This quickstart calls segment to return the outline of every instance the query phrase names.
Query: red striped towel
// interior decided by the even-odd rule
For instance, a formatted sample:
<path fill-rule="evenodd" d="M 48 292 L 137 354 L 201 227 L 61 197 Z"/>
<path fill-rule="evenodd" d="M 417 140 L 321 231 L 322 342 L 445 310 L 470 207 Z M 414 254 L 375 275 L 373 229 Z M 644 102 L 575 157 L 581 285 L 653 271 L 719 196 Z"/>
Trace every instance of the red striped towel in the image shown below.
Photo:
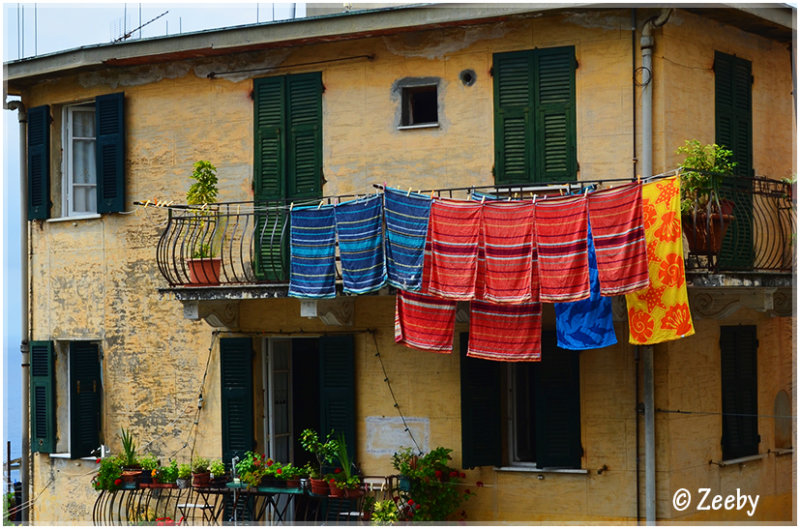
<path fill-rule="evenodd" d="M 414 292 L 398 290 L 396 298 L 395 327 L 395 342 L 418 349 L 443 353 L 452 353 L 455 318 L 457 302 L 437 298 Z"/>
<path fill-rule="evenodd" d="M 476 300 L 472 300 L 471 305 L 469 341 L 467 356 L 485 359 L 511 362 L 534 361 L 541 361 L 541 303 L 497 304 Z"/>
<path fill-rule="evenodd" d="M 538 200 L 535 205 L 536 239 L 537 243 L 540 287 L 540 298 L 542 302 L 571 302 L 589 298 L 590 291 L 587 246 L 588 226 L 588 216 L 587 199 L 584 195 Z"/>
<path fill-rule="evenodd" d="M 533 228 L 534 206 L 531 202 L 486 202 L 483 208 L 482 240 L 485 257 L 485 283 L 483 291 L 478 290 L 479 299 L 499 303 L 517 303 L 531 300 L 531 287 L 533 256 Z"/>
<path fill-rule="evenodd" d="M 432 203 L 429 224 L 429 236 L 431 244 L 429 283 L 426 292 L 439 297 L 458 300 L 469 300 L 474 298 L 477 267 L 477 260 L 482 212 L 482 204 L 469 201 L 437 200 Z"/>
<path fill-rule="evenodd" d="M 649 287 L 648 263 L 642 209 L 641 183 L 633 183 L 618 188 L 600 191 L 588 195 L 589 213 L 597 259 L 601 295 L 609 296 L 631 293 Z"/>

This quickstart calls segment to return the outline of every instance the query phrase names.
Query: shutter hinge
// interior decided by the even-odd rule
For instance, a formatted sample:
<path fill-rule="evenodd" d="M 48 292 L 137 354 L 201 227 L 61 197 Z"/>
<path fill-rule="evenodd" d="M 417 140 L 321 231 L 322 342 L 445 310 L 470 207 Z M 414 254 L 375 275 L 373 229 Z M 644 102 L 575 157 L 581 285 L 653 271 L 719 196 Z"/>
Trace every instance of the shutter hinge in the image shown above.
<path fill-rule="evenodd" d="M 252 89 L 249 93 L 249 98 L 254 101 L 255 97 L 255 91 L 253 90 Z"/>
<path fill-rule="evenodd" d="M 488 72 L 489 76 L 492 77 L 493 77 L 493 69 L 494 71 L 493 67 L 490 67 L 489 71 Z"/>
<path fill-rule="evenodd" d="M 495 178 L 496 176 L 496 165 L 493 164 L 492 168 L 491 169 L 491 173 Z"/>
<path fill-rule="evenodd" d="M 752 74 L 750 77 L 751 84 L 754 84 L 754 77 Z"/>
<path fill-rule="evenodd" d="M 577 69 L 578 69 L 580 64 L 576 57 L 574 63 L 574 68 Z"/>
<path fill-rule="evenodd" d="M 326 85 L 325 87 L 324 83 L 321 83 L 321 93 L 325 93 L 326 89 Z"/>
<path fill-rule="evenodd" d="M 758 443 L 761 443 L 761 438 L 760 434 L 757 434 L 756 437 Z"/>
<path fill-rule="evenodd" d="M 577 160 L 576 163 L 576 171 L 580 172 L 580 164 Z"/>

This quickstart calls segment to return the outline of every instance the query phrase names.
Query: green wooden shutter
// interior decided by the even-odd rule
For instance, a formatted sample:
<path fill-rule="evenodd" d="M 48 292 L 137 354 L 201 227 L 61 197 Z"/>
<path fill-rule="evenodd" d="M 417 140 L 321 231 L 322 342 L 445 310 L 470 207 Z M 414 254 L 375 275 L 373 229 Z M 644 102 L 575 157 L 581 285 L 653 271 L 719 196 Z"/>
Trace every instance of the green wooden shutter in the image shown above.
<path fill-rule="evenodd" d="M 116 93 L 96 97 L 96 133 L 97 201 L 98 213 L 120 212 L 125 210 L 125 136 L 124 113 L 124 93 Z"/>
<path fill-rule="evenodd" d="M 723 429 L 722 437 L 723 459 L 727 460 L 757 454 L 759 441 L 758 429 L 757 384 L 757 355 L 758 343 L 756 326 L 721 326 L 720 332 L 721 368 L 722 382 L 721 391 L 722 397 Z"/>
<path fill-rule="evenodd" d="M 348 449 L 351 458 L 355 456 L 356 439 L 355 430 L 355 383 L 354 360 L 354 340 L 352 335 L 332 335 L 320 337 L 319 342 L 320 374 L 320 435 L 324 437 L 333 430 L 335 435 L 344 434 Z"/>
<path fill-rule="evenodd" d="M 582 452 L 580 434 L 579 352 L 557 348 L 555 332 L 542 332 L 542 359 L 540 364 L 534 368 L 535 436 L 537 466 L 541 468 L 580 468 Z"/>
<path fill-rule="evenodd" d="M 28 110 L 27 147 L 28 206 L 28 220 L 48 219 L 50 211 L 50 180 L 49 176 L 50 152 L 50 115 L 49 106 L 45 105 L 32 108 Z"/>
<path fill-rule="evenodd" d="M 69 356 L 70 393 L 70 451 L 72 459 L 89 456 L 100 444 L 102 382 L 97 344 L 86 342 L 71 342 Z"/>
<path fill-rule="evenodd" d="M 752 194 L 752 183 L 748 178 L 753 177 L 752 160 L 752 96 L 751 91 L 752 77 L 750 61 L 716 51 L 714 64 L 715 80 L 715 111 L 716 143 L 733 151 L 733 161 L 737 162 L 733 173 L 742 179 L 726 179 L 720 191 L 720 197 L 734 202 L 734 218 L 725 235 L 719 257 L 719 268 L 725 270 L 751 270 L 755 258 L 753 245 L 752 222 L 753 211 Z"/>
<path fill-rule="evenodd" d="M 56 439 L 55 359 L 53 341 L 31 341 L 30 346 L 30 411 L 31 451 L 36 452 L 50 453 L 55 451 Z"/>
<path fill-rule="evenodd" d="M 577 176 L 575 103 L 575 68 L 576 64 L 574 46 L 534 50 L 535 102 L 536 113 L 535 124 L 535 174 L 534 181 L 543 183 L 575 180 Z"/>
<path fill-rule="evenodd" d="M 322 82 L 320 72 L 287 76 L 287 91 L 288 103 L 287 124 L 289 132 L 288 157 L 288 198 L 317 198 L 321 196 L 322 184 Z"/>
<path fill-rule="evenodd" d="M 532 125 L 533 103 L 533 71 L 532 54 L 526 50 L 521 52 L 499 53 L 493 56 L 495 161 L 495 181 L 498 185 L 533 182 L 533 129 Z"/>
<path fill-rule="evenodd" d="M 460 336 L 461 366 L 461 412 L 462 434 L 462 468 L 469 468 L 487 465 L 500 466 L 502 459 L 502 443 L 500 363 L 491 361 L 466 357 L 468 342 L 468 334 L 463 332 Z"/>
<path fill-rule="evenodd" d="M 255 445 L 253 407 L 253 387 L 252 340 L 248 337 L 239 338 L 220 338 L 221 383 L 222 449 L 223 461 L 228 465 L 234 456 L 242 457 L 245 451 L 253 450 Z"/>

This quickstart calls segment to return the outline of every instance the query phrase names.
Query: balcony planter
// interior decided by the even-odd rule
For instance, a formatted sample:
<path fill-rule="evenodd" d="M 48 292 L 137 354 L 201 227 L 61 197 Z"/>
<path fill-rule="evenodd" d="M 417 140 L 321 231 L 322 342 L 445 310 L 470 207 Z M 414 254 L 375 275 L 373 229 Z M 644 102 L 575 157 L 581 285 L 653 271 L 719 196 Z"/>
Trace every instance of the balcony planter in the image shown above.
<path fill-rule="evenodd" d="M 208 487 L 210 484 L 210 472 L 204 472 L 202 473 L 192 473 L 192 483 L 193 487 Z"/>
<path fill-rule="evenodd" d="M 733 214 L 734 202 L 727 200 L 720 200 L 720 211 L 712 212 L 709 217 L 708 213 L 684 214 L 681 218 L 682 228 L 688 242 L 691 253 L 702 255 L 718 255 L 721 249 L 724 236 L 730 224 L 735 218 Z"/>
<path fill-rule="evenodd" d="M 329 485 L 327 481 L 323 479 L 310 478 L 311 492 L 316 495 L 323 496 L 327 496 L 329 493 Z"/>
<path fill-rule="evenodd" d="M 194 286 L 215 286 L 220 284 L 219 278 L 220 276 L 221 258 L 207 257 L 209 258 L 197 258 L 187 259 L 187 263 L 189 272 L 189 285 Z"/>

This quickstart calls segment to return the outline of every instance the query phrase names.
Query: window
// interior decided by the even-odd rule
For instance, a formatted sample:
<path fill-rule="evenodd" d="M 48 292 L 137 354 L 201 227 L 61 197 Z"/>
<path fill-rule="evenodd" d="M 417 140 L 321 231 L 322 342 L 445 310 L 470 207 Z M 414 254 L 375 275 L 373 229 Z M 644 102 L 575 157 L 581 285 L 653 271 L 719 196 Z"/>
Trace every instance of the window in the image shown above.
<path fill-rule="evenodd" d="M 722 443 L 723 461 L 758 454 L 759 437 L 758 432 L 757 373 L 757 355 L 758 343 L 756 326 L 721 326 L 720 331 L 722 419 Z"/>
<path fill-rule="evenodd" d="M 404 127 L 410 127 L 426 125 L 434 125 L 438 124 L 438 106 L 437 85 L 428 85 L 424 86 L 406 86 L 402 87 L 402 108 L 401 125 Z"/>
<path fill-rule="evenodd" d="M 258 202 L 315 199 L 321 196 L 323 179 L 322 166 L 322 94 L 323 90 L 321 74 L 318 72 L 254 79 L 254 117 L 255 135 L 254 158 L 254 200 Z M 273 234 L 283 232 L 286 215 L 279 211 L 256 214 L 256 234 L 255 270 L 259 280 L 280 281 L 288 280 L 288 239 L 282 241 Z"/>
<path fill-rule="evenodd" d="M 493 54 L 494 103 L 495 181 L 498 185 L 555 182 L 577 179 L 575 96 L 575 72 L 576 64 L 574 46 Z"/>
<path fill-rule="evenodd" d="M 99 348 L 96 343 L 84 341 L 54 343 L 50 341 L 31 342 L 30 350 L 31 364 L 31 450 L 35 452 L 56 453 L 73 458 L 88 457 L 101 445 L 101 420 L 102 384 Z"/>
<path fill-rule="evenodd" d="M 580 434 L 579 356 L 577 352 L 556 348 L 555 332 L 543 332 L 542 349 L 542 362 L 505 364 L 466 357 L 468 335 L 462 335 L 462 446 L 464 457 L 463 466 L 502 465 L 543 469 L 548 468 L 580 468 L 582 454 Z"/>
<path fill-rule="evenodd" d="M 124 93 L 117 93 L 97 97 L 93 102 L 64 106 L 62 111 L 61 148 L 63 152 L 61 172 L 61 216 L 65 217 L 124 211 L 125 201 L 124 161 L 125 154 Z M 51 169 L 50 132 L 52 122 L 49 105 L 31 108 L 28 113 L 28 220 L 45 219 L 50 217 L 52 203 L 50 173 Z"/>

